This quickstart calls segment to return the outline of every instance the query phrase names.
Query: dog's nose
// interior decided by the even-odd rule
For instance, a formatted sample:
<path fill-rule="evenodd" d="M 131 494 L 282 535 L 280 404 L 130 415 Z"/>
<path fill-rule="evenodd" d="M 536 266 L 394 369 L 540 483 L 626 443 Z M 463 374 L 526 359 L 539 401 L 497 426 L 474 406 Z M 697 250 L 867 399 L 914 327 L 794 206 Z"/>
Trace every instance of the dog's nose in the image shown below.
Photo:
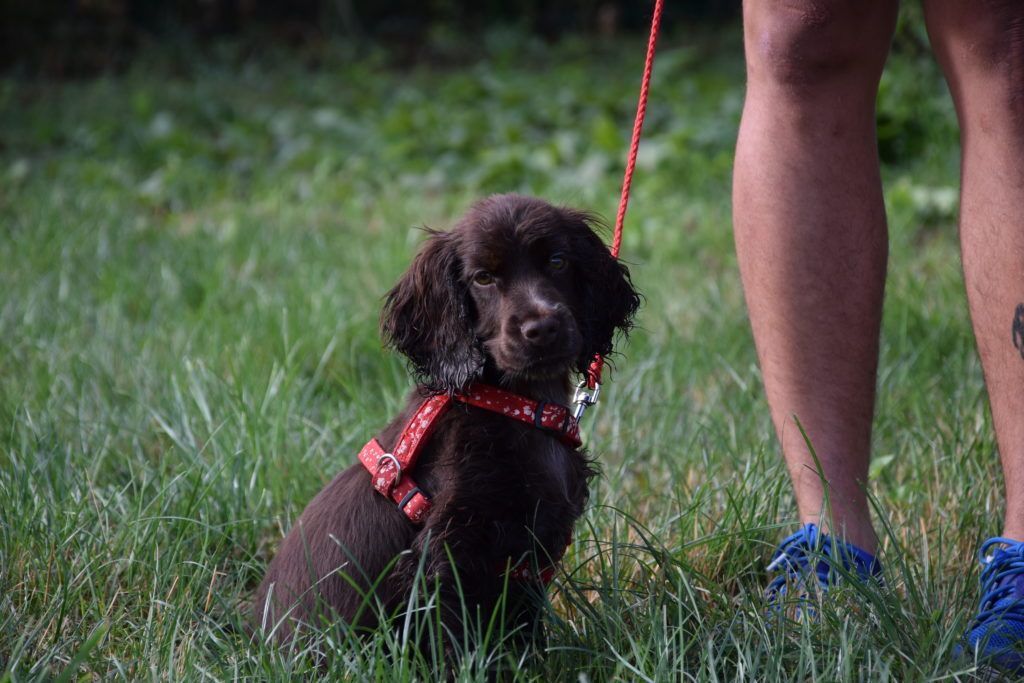
<path fill-rule="evenodd" d="M 550 344 L 557 338 L 559 330 L 559 322 L 555 315 L 549 315 L 528 320 L 521 325 L 521 332 L 524 338 L 533 346 L 545 346 Z"/>

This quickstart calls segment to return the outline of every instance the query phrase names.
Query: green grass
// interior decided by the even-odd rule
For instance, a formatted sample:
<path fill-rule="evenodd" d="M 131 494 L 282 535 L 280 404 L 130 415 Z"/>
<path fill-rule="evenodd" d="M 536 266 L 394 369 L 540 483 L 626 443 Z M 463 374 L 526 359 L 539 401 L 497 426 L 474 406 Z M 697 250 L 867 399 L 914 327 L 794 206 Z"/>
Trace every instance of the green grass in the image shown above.
<path fill-rule="evenodd" d="M 400 360 L 381 349 L 376 323 L 382 295 L 407 265 L 422 235 L 415 226 L 445 227 L 477 196 L 514 189 L 613 216 L 643 52 L 640 40 L 595 45 L 581 39 L 550 48 L 512 32 L 481 36 L 481 60 L 411 68 L 390 65 L 380 54 L 275 55 L 245 62 L 230 50 L 200 59 L 166 52 L 145 55 L 130 73 L 65 84 L 0 81 L 0 664 L 8 679 L 283 678 L 316 674 L 310 654 L 252 643 L 237 631 L 236 605 L 254 587 L 282 535 L 309 499 L 395 411 L 410 382 Z M 735 31 L 693 39 L 667 35 L 658 58 L 648 124 L 622 250 L 647 301 L 598 409 L 588 415 L 587 442 L 604 470 L 553 591 L 547 657 L 522 659 L 484 626 L 467 645 L 460 678 L 483 681 L 489 668 L 504 668 L 520 680 L 921 680 L 971 676 L 971 666 L 951 668 L 949 652 L 974 608 L 977 542 L 998 530 L 1002 504 L 999 469 L 958 268 L 954 203 L 958 160 L 954 114 L 936 67 L 924 58 L 895 54 L 881 88 L 879 117 L 892 242 L 872 473 L 889 581 L 886 590 L 843 591 L 814 624 L 780 629 L 763 615 L 764 567 L 775 543 L 794 528 L 794 506 L 768 420 L 732 248 L 729 201 L 731 159 L 743 93 L 742 51 Z M 333 651 L 331 679 L 431 680 L 432 662 L 412 656 L 408 632 L 384 630 L 367 642 L 327 628 L 318 647 Z"/>

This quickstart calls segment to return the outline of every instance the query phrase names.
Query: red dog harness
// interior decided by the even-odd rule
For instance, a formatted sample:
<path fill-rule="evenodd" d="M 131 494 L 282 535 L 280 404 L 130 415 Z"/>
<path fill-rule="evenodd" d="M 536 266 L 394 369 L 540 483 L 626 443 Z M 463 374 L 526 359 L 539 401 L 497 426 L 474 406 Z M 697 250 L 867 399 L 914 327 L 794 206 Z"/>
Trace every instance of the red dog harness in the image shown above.
<path fill-rule="evenodd" d="M 574 450 L 581 445 L 578 422 L 568 408 L 559 404 L 532 400 L 488 385 L 474 384 L 467 393 L 454 396 L 445 394 L 431 396 L 422 403 L 406 424 L 392 451 L 387 453 L 375 438 L 370 440 L 359 453 L 359 459 L 371 474 L 373 486 L 378 492 L 394 501 L 413 523 L 421 524 L 430 506 L 430 500 L 409 475 L 441 416 L 449 409 L 454 401 L 494 412 L 549 432 Z"/>
<path fill-rule="evenodd" d="M 430 508 L 431 502 L 409 474 L 442 415 L 449 409 L 454 401 L 493 412 L 549 432 L 569 447 L 576 450 L 581 444 L 578 421 L 567 407 L 559 404 L 532 400 L 485 384 L 473 384 L 467 393 L 453 396 L 445 394 L 431 396 L 422 403 L 406 424 L 391 452 L 386 452 L 376 438 L 372 439 L 363 447 L 358 456 L 360 461 L 371 474 L 373 486 L 378 492 L 394 501 L 414 524 L 421 524 Z M 509 578 L 523 580 L 533 578 L 533 572 L 529 564 L 523 563 L 510 569 Z M 550 567 L 540 571 L 540 579 L 546 583 L 550 582 L 554 569 Z"/>

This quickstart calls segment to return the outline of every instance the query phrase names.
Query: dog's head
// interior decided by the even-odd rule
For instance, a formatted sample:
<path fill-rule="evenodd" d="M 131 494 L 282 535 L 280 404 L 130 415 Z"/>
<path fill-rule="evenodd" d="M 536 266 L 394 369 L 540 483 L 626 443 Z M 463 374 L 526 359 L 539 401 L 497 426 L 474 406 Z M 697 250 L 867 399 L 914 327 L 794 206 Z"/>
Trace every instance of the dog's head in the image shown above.
<path fill-rule="evenodd" d="M 510 194 L 493 196 L 475 204 L 450 232 L 432 232 L 408 270 L 388 294 L 382 316 L 382 331 L 387 342 L 407 356 L 423 383 L 436 391 L 459 392 L 490 367 L 508 379 L 543 379 L 564 375 L 573 368 L 583 372 L 595 354 L 610 354 L 616 328 L 627 332 L 640 301 L 625 266 L 613 258 L 591 227 L 596 221 L 586 213 L 554 206 L 537 199 Z"/>

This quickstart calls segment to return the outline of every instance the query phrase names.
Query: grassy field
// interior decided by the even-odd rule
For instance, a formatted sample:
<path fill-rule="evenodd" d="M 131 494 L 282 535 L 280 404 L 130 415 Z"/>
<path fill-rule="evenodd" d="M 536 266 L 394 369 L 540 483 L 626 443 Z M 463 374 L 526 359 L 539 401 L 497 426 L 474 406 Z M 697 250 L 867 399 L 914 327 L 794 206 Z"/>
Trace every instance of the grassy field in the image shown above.
<path fill-rule="evenodd" d="M 410 383 L 401 360 L 381 349 L 376 325 L 382 295 L 406 266 L 422 236 L 417 226 L 446 227 L 475 197 L 512 189 L 613 216 L 642 57 L 640 40 L 601 44 L 576 39 L 548 47 L 512 31 L 479 36 L 481 59 L 435 59 L 430 66 L 396 66 L 377 50 L 240 58 L 234 49 L 146 53 L 129 73 L 79 82 L 0 81 L 0 680 L 287 678 L 318 673 L 309 654 L 252 643 L 238 631 L 237 603 L 254 587 L 281 537 L 308 500 L 394 412 Z M 814 624 L 780 625 L 764 616 L 765 561 L 780 538 L 794 530 L 795 509 L 767 416 L 732 248 L 729 199 L 731 160 L 743 94 L 741 47 L 735 30 L 716 35 L 664 37 L 623 250 L 647 301 L 597 409 L 588 415 L 586 439 L 603 470 L 553 590 L 547 657 L 520 659 L 497 634 L 481 631 L 467 644 L 459 679 L 482 680 L 497 666 L 518 680 L 924 680 L 973 676 L 970 663 L 952 664 L 949 653 L 975 607 L 977 544 L 1000 529 L 1001 481 L 979 365 L 972 344 L 956 245 L 957 132 L 945 86 L 931 60 L 908 49 L 894 55 L 882 85 L 878 114 L 892 240 L 872 473 L 888 581 L 886 589 L 840 590 Z M 332 651 L 330 679 L 432 680 L 431 663 L 412 655 L 407 634 L 386 629 L 366 643 L 329 628 L 318 646 Z"/>

